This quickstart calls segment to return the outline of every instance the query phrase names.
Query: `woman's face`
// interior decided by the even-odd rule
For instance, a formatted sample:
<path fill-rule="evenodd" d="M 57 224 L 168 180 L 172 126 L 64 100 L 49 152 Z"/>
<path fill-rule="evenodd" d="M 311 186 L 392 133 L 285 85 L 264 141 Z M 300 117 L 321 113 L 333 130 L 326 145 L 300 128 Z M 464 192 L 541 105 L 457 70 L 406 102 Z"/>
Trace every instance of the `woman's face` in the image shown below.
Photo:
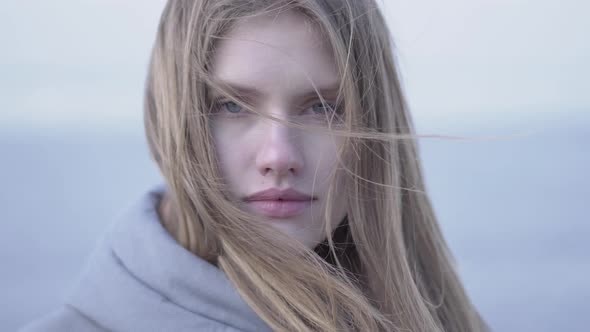
<path fill-rule="evenodd" d="M 212 69 L 214 79 L 236 91 L 238 97 L 261 113 L 305 124 L 326 126 L 325 132 L 306 131 L 290 127 L 249 112 L 226 98 L 213 95 L 215 107 L 212 117 L 212 130 L 221 171 L 231 194 L 244 210 L 260 215 L 261 219 L 312 248 L 325 238 L 323 227 L 324 205 L 327 200 L 328 178 L 337 166 L 337 153 L 343 142 L 343 138 L 330 134 L 327 128 L 326 113 L 338 112 L 334 103 L 339 83 L 339 78 L 333 57 L 321 35 L 301 16 L 294 12 L 285 12 L 278 15 L 258 16 L 239 21 L 218 45 L 215 52 Z M 345 199 L 342 190 L 338 190 L 333 201 L 331 224 L 335 226 L 346 216 Z M 315 86 L 328 104 L 322 104 L 313 86 Z M 342 185 L 337 181 L 337 188 Z"/>

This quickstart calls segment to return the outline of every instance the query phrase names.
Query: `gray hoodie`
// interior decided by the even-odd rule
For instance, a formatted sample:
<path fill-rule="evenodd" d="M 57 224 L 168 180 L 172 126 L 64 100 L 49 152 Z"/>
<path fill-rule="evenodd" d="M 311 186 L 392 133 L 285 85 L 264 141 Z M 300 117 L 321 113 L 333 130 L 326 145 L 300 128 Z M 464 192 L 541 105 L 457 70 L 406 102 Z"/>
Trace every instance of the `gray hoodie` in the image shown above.
<path fill-rule="evenodd" d="M 147 192 L 115 221 L 92 255 L 85 270 L 82 274 L 79 283 L 67 298 L 63 306 L 51 314 L 24 327 L 21 332 L 46 331 L 139 331 L 143 332 L 158 331 L 271 331 L 239 295 L 224 273 L 206 261 L 192 254 L 179 245 L 159 223 L 156 207 L 166 187 L 160 184 Z"/>

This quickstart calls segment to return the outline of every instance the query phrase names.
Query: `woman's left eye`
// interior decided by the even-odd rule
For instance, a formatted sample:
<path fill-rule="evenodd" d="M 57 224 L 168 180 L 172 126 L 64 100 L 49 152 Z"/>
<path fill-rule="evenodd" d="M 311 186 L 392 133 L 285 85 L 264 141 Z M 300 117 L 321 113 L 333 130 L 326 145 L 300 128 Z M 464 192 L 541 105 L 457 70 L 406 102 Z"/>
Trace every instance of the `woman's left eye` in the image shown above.
<path fill-rule="evenodd" d="M 220 105 L 223 107 L 229 112 L 235 114 L 240 113 L 242 109 L 243 108 L 236 103 L 231 101 L 226 101 L 228 102 L 224 102 Z"/>
<path fill-rule="evenodd" d="M 315 113 L 321 114 L 334 112 L 336 110 L 336 106 L 334 104 L 328 103 L 319 102 L 311 106 L 312 111 Z"/>

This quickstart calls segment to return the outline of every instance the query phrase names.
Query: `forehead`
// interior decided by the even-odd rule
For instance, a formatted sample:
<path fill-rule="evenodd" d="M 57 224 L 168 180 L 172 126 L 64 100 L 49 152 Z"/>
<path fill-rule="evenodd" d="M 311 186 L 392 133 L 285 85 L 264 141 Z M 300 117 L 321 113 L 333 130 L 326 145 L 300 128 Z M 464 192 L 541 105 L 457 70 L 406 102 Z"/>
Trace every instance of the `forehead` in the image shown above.
<path fill-rule="evenodd" d="M 214 54 L 212 64 L 212 72 L 214 79 L 221 82 L 254 88 L 259 91 L 270 94 L 277 93 L 296 93 L 303 90 L 308 91 L 310 87 L 323 88 L 338 85 L 339 81 L 338 71 L 327 40 L 313 25 L 308 22 L 302 14 L 292 11 L 288 11 L 278 14 L 267 14 L 251 17 L 237 21 L 228 34 L 219 41 Z"/>

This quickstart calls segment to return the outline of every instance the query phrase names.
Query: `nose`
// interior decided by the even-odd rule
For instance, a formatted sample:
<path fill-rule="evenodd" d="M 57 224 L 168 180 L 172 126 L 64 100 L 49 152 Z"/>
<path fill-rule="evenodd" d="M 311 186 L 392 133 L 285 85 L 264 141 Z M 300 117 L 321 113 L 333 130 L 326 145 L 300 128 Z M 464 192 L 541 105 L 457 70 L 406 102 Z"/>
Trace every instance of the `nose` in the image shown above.
<path fill-rule="evenodd" d="M 260 174 L 264 176 L 273 176 L 278 179 L 300 174 L 304 164 L 303 156 L 298 146 L 298 140 L 297 136 L 301 134 L 293 132 L 298 129 L 288 127 L 275 121 L 270 120 L 265 126 L 262 138 L 262 143 L 256 157 L 256 166 Z"/>

